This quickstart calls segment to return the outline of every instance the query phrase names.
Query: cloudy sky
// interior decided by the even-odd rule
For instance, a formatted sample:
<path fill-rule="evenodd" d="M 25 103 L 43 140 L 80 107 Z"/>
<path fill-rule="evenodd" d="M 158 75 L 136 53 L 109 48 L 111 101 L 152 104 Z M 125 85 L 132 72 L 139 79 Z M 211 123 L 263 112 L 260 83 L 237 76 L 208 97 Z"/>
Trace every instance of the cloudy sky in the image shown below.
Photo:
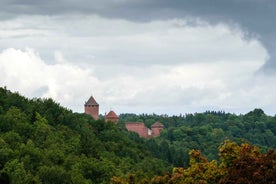
<path fill-rule="evenodd" d="M 256 108 L 262 108 L 267 114 L 276 115 L 276 25 L 274 19 L 276 15 L 276 2 L 272 0 L 117 0 L 49 0 L 45 1 L 31 0 L 0 0 L 0 70 L 1 74 L 0 85 L 29 97 L 50 97 L 76 112 L 83 112 L 83 105 L 92 93 L 100 105 L 100 114 L 112 109 L 118 113 L 151 113 L 177 115 L 181 113 L 200 112 L 207 110 L 222 110 L 235 113 L 245 113 Z"/>

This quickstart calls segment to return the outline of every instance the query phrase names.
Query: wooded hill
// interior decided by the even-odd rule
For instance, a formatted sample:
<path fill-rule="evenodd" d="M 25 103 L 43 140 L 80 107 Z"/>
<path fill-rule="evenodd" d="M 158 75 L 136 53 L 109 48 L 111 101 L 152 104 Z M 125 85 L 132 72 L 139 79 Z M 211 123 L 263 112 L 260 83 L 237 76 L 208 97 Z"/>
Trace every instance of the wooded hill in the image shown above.
<path fill-rule="evenodd" d="M 146 141 L 145 143 L 154 156 L 173 164 L 173 166 L 182 166 L 187 167 L 189 163 L 189 151 L 193 149 L 201 150 L 208 160 L 218 159 L 218 147 L 227 139 L 234 141 L 240 144 L 245 141 L 261 148 L 261 151 L 265 151 L 271 148 L 276 149 L 276 116 L 268 116 L 260 109 L 256 109 L 244 115 L 238 115 L 222 112 L 215 112 L 209 111 L 202 113 L 189 114 L 170 117 L 166 115 L 146 114 L 139 115 L 131 114 L 120 114 L 120 126 L 123 126 L 124 122 L 133 121 L 139 121 L 144 122 L 147 127 L 150 127 L 154 122 L 158 121 L 164 124 L 165 128 L 161 133 L 160 137 Z"/>
<path fill-rule="evenodd" d="M 0 88 L 0 183 L 47 183 L 51 184 L 72 183 L 109 183 L 111 177 L 116 176 L 126 176 L 130 173 L 135 174 L 138 178 L 151 177 L 162 174 L 171 169 L 171 165 L 163 161 L 154 157 L 144 144 L 134 141 L 130 138 L 134 135 L 122 130 L 117 126 L 111 123 L 105 123 L 103 120 L 93 121 L 90 115 L 74 113 L 67 109 L 62 107 L 51 99 L 28 99 L 10 91 L 4 88 Z"/>
<path fill-rule="evenodd" d="M 14 93 L 4 88 L 0 88 L 0 183 L 111 183 L 128 183 L 135 180 L 135 183 L 145 183 L 155 182 L 156 177 L 160 175 L 160 182 L 163 177 L 169 178 L 165 173 L 170 173 L 171 177 L 180 170 L 172 172 L 174 167 L 182 167 L 186 168 L 193 165 L 189 161 L 189 152 L 193 149 L 202 151 L 202 158 L 207 156 L 206 163 L 214 159 L 218 159 L 218 149 L 227 138 L 240 144 L 244 139 L 251 144 L 258 145 L 265 155 L 267 148 L 276 148 L 276 117 L 268 116 L 260 109 L 256 109 L 245 115 L 238 115 L 221 112 L 210 112 L 190 114 L 169 117 L 165 115 L 149 115 L 121 114 L 118 126 L 111 123 L 106 123 L 102 120 L 94 121 L 89 115 L 76 113 L 59 105 L 51 99 L 27 99 L 18 93 Z M 143 121 L 148 127 L 156 121 L 161 122 L 166 126 L 159 137 L 147 140 L 139 137 L 136 133 L 126 131 L 124 123 L 128 121 Z M 169 180 L 162 180 L 166 184 Z"/>

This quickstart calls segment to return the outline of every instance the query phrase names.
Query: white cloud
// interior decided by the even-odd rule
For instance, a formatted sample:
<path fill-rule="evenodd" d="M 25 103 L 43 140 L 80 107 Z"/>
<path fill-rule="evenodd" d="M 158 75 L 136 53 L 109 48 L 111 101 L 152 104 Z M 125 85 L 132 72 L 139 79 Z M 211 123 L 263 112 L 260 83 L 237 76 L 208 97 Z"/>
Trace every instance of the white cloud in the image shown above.
<path fill-rule="evenodd" d="M 205 22 L 198 20 L 174 20 L 132 23 L 128 21 L 115 19 L 107 19 L 96 16 L 67 16 L 26 16 L 17 18 L 13 20 L 4 21 L 4 25 L 0 26 L 2 39 L 0 42 L 0 48 L 4 49 L 8 47 L 15 48 L 23 48 L 28 47 L 37 49 L 43 55 L 47 57 L 52 54 L 53 50 L 57 50 L 65 54 L 71 62 L 76 62 L 87 63 L 92 62 L 98 64 L 124 64 L 138 66 L 142 66 L 156 64 L 167 65 L 191 62 L 211 62 L 223 60 L 250 60 L 251 58 L 262 59 L 259 54 L 265 50 L 257 40 L 244 41 L 242 31 L 235 29 L 231 29 L 228 25 L 220 24 L 212 26 Z M 190 26 L 190 21 L 196 21 L 196 25 Z"/>
<path fill-rule="evenodd" d="M 65 59 L 61 51 L 56 50 L 54 53 L 54 57 L 56 62 L 59 63 L 64 63 L 65 61 Z"/>
<path fill-rule="evenodd" d="M 3 51 L 0 55 L 0 65 L 1 77 L 0 86 L 6 86 L 10 89 L 17 91 L 31 98 L 36 97 L 50 97 L 61 103 L 74 109 L 78 109 L 77 105 L 83 105 L 78 103 L 83 100 L 82 95 L 88 96 L 99 84 L 98 79 L 93 76 L 90 70 L 85 70 L 75 65 L 63 63 L 64 64 L 46 64 L 35 51 L 31 49 L 21 50 L 10 48 Z"/>

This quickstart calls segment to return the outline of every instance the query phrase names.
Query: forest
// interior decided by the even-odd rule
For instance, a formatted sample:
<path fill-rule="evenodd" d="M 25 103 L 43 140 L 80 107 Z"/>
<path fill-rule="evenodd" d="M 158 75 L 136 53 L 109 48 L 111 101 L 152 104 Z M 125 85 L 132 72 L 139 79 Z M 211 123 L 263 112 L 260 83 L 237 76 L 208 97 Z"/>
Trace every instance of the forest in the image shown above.
<path fill-rule="evenodd" d="M 116 125 L 110 122 L 106 122 L 102 119 L 95 121 L 88 115 L 81 113 L 75 113 L 59 104 L 50 98 L 44 99 L 37 98 L 29 99 L 16 92 L 12 92 L 5 87 L 0 89 L 0 183 L 47 183 L 51 184 L 60 183 L 145 183 L 254 183 L 276 183 L 276 156 L 274 150 L 276 146 L 276 116 L 268 116 L 260 109 L 255 109 L 244 115 L 239 115 L 222 112 L 207 112 L 174 116 L 150 114 L 120 114 L 120 122 Z M 156 138 L 147 139 L 141 138 L 135 132 L 128 132 L 123 124 L 130 121 L 142 121 L 148 127 L 156 121 L 161 122 L 165 127 L 160 136 Z"/>

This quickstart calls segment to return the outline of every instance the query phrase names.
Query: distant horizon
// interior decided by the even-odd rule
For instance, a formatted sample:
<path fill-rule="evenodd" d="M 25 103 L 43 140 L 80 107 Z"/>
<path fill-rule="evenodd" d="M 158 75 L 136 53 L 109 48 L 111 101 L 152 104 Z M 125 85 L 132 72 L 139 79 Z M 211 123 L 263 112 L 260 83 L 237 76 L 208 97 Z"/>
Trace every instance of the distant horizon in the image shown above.
<path fill-rule="evenodd" d="M 256 109 L 262 109 L 266 115 L 273 116 L 275 116 L 276 114 L 276 113 L 274 114 L 267 113 L 264 109 L 260 108 L 253 108 L 250 110 L 246 112 L 232 112 L 225 110 L 219 109 L 221 110 L 208 109 L 200 111 L 195 111 L 185 112 L 177 114 L 160 113 L 152 112 L 134 112 L 128 111 L 124 112 L 120 112 L 113 108 L 109 108 L 109 110 L 103 111 L 105 110 L 101 110 L 101 104 L 95 99 L 99 104 L 99 116 L 103 116 L 103 118 L 106 112 L 106 115 L 109 111 L 113 110 L 118 116 L 121 114 L 131 114 L 140 115 L 144 114 L 147 115 L 151 115 L 155 114 L 159 116 L 167 115 L 169 117 L 176 116 L 180 116 L 180 115 L 184 116 L 188 114 L 203 113 L 205 113 L 209 111 L 212 112 L 221 112 L 228 113 L 236 115 L 244 115 Z M 84 102 L 82 106 L 81 106 L 83 109 L 83 111 L 75 111 L 72 109 L 63 105 L 59 102 L 53 99 L 55 102 L 59 104 L 63 107 L 73 111 L 75 113 L 85 113 L 84 110 L 84 106 L 86 99 Z M 23 96 L 26 97 L 26 96 L 18 91 L 13 91 L 11 90 L 6 86 L 1 87 L 6 89 L 12 91 L 10 92 L 18 93 Z M 29 99 L 37 99 L 35 98 L 44 99 L 48 99 L 51 97 L 27 97 Z M 94 97 L 93 94 L 92 96 Z"/>

